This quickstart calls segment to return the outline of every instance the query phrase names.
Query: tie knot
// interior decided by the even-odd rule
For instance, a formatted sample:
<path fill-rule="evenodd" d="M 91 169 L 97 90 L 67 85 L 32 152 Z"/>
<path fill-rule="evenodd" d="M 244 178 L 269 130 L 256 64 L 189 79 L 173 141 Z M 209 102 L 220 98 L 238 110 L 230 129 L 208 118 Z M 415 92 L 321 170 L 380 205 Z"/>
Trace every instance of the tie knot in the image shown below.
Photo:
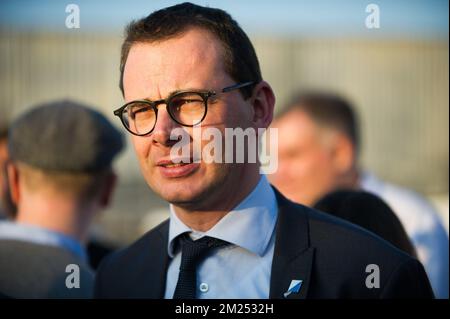
<path fill-rule="evenodd" d="M 214 238 L 207 236 L 205 236 L 197 240 L 192 240 L 188 234 L 185 234 L 180 237 L 180 241 L 182 253 L 181 269 L 195 269 L 197 265 L 208 253 L 216 248 L 229 244 L 222 240 Z"/>

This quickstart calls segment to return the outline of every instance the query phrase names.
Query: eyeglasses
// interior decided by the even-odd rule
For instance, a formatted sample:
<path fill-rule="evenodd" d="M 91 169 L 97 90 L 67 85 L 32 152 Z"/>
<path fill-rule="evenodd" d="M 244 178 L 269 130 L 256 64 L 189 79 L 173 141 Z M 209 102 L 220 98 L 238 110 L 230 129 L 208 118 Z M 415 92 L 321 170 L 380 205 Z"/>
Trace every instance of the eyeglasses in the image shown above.
<path fill-rule="evenodd" d="M 124 126 L 131 134 L 139 136 L 144 136 L 151 133 L 154 129 L 157 121 L 158 109 L 158 105 L 162 104 L 166 104 L 167 111 L 172 119 L 177 123 L 183 126 L 190 127 L 194 126 L 202 122 L 206 116 L 208 107 L 208 99 L 212 96 L 218 95 L 215 91 L 193 91 L 188 90 L 176 92 L 167 98 L 155 101 L 145 100 L 138 100 L 132 101 L 126 104 L 114 111 L 114 115 L 118 116 Z M 240 83 L 224 88 L 220 91 L 224 93 L 252 85 L 255 82 L 251 81 L 250 82 Z"/>

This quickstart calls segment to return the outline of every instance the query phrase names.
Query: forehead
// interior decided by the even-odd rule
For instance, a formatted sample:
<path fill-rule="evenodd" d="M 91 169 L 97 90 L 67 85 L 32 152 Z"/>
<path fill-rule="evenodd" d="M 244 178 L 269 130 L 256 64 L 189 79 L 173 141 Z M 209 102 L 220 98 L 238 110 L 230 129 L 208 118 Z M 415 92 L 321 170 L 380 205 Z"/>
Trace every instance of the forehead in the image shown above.
<path fill-rule="evenodd" d="M 130 100 L 140 98 L 164 98 L 175 90 L 193 88 L 199 88 L 212 87 L 220 82 L 226 77 L 223 60 L 224 52 L 222 43 L 209 31 L 196 28 L 187 31 L 177 37 L 161 41 L 148 43 L 144 42 L 134 44 L 130 49 L 124 71 L 124 83 L 125 99 Z"/>
<path fill-rule="evenodd" d="M 301 144 L 316 142 L 319 140 L 319 127 L 314 122 L 309 115 L 301 111 L 294 110 L 275 120 L 271 127 L 278 128 L 279 146 L 280 149 L 287 148 L 285 149 L 297 147 Z"/>

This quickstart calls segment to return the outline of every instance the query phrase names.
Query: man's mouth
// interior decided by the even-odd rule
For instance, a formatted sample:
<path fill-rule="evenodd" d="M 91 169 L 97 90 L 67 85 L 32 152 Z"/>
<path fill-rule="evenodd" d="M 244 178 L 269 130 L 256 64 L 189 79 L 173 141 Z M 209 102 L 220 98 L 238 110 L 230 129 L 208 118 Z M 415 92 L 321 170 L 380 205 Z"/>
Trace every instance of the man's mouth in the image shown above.
<path fill-rule="evenodd" d="M 165 164 L 157 165 L 159 166 L 171 168 L 172 167 L 178 167 L 183 166 L 188 164 L 190 163 L 169 163 Z"/>
<path fill-rule="evenodd" d="M 200 165 L 199 163 L 195 163 L 190 159 L 186 159 L 182 161 L 180 160 L 173 161 L 171 160 L 161 160 L 156 163 L 162 175 L 167 178 L 177 178 L 186 176 L 192 174 L 196 170 L 197 170 Z"/>

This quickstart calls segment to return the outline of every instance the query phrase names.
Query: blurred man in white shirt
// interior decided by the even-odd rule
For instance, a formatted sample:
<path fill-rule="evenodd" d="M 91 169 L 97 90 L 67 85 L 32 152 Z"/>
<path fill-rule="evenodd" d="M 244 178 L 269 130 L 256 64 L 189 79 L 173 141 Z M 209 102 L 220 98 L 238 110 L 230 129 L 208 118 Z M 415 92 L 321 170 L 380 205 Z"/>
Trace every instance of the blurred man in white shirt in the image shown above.
<path fill-rule="evenodd" d="M 271 182 L 290 199 L 306 205 L 312 205 L 329 192 L 339 189 L 363 189 L 378 195 L 388 203 L 400 219 L 417 251 L 419 259 L 424 265 L 437 298 L 448 298 L 449 277 L 448 250 L 448 236 L 436 211 L 425 198 L 407 189 L 380 181 L 374 176 L 359 169 L 358 164 L 359 134 L 356 116 L 350 104 L 338 96 L 316 92 L 311 92 L 296 96 L 271 125 L 279 129 L 279 168 L 276 174 L 272 175 Z"/>

